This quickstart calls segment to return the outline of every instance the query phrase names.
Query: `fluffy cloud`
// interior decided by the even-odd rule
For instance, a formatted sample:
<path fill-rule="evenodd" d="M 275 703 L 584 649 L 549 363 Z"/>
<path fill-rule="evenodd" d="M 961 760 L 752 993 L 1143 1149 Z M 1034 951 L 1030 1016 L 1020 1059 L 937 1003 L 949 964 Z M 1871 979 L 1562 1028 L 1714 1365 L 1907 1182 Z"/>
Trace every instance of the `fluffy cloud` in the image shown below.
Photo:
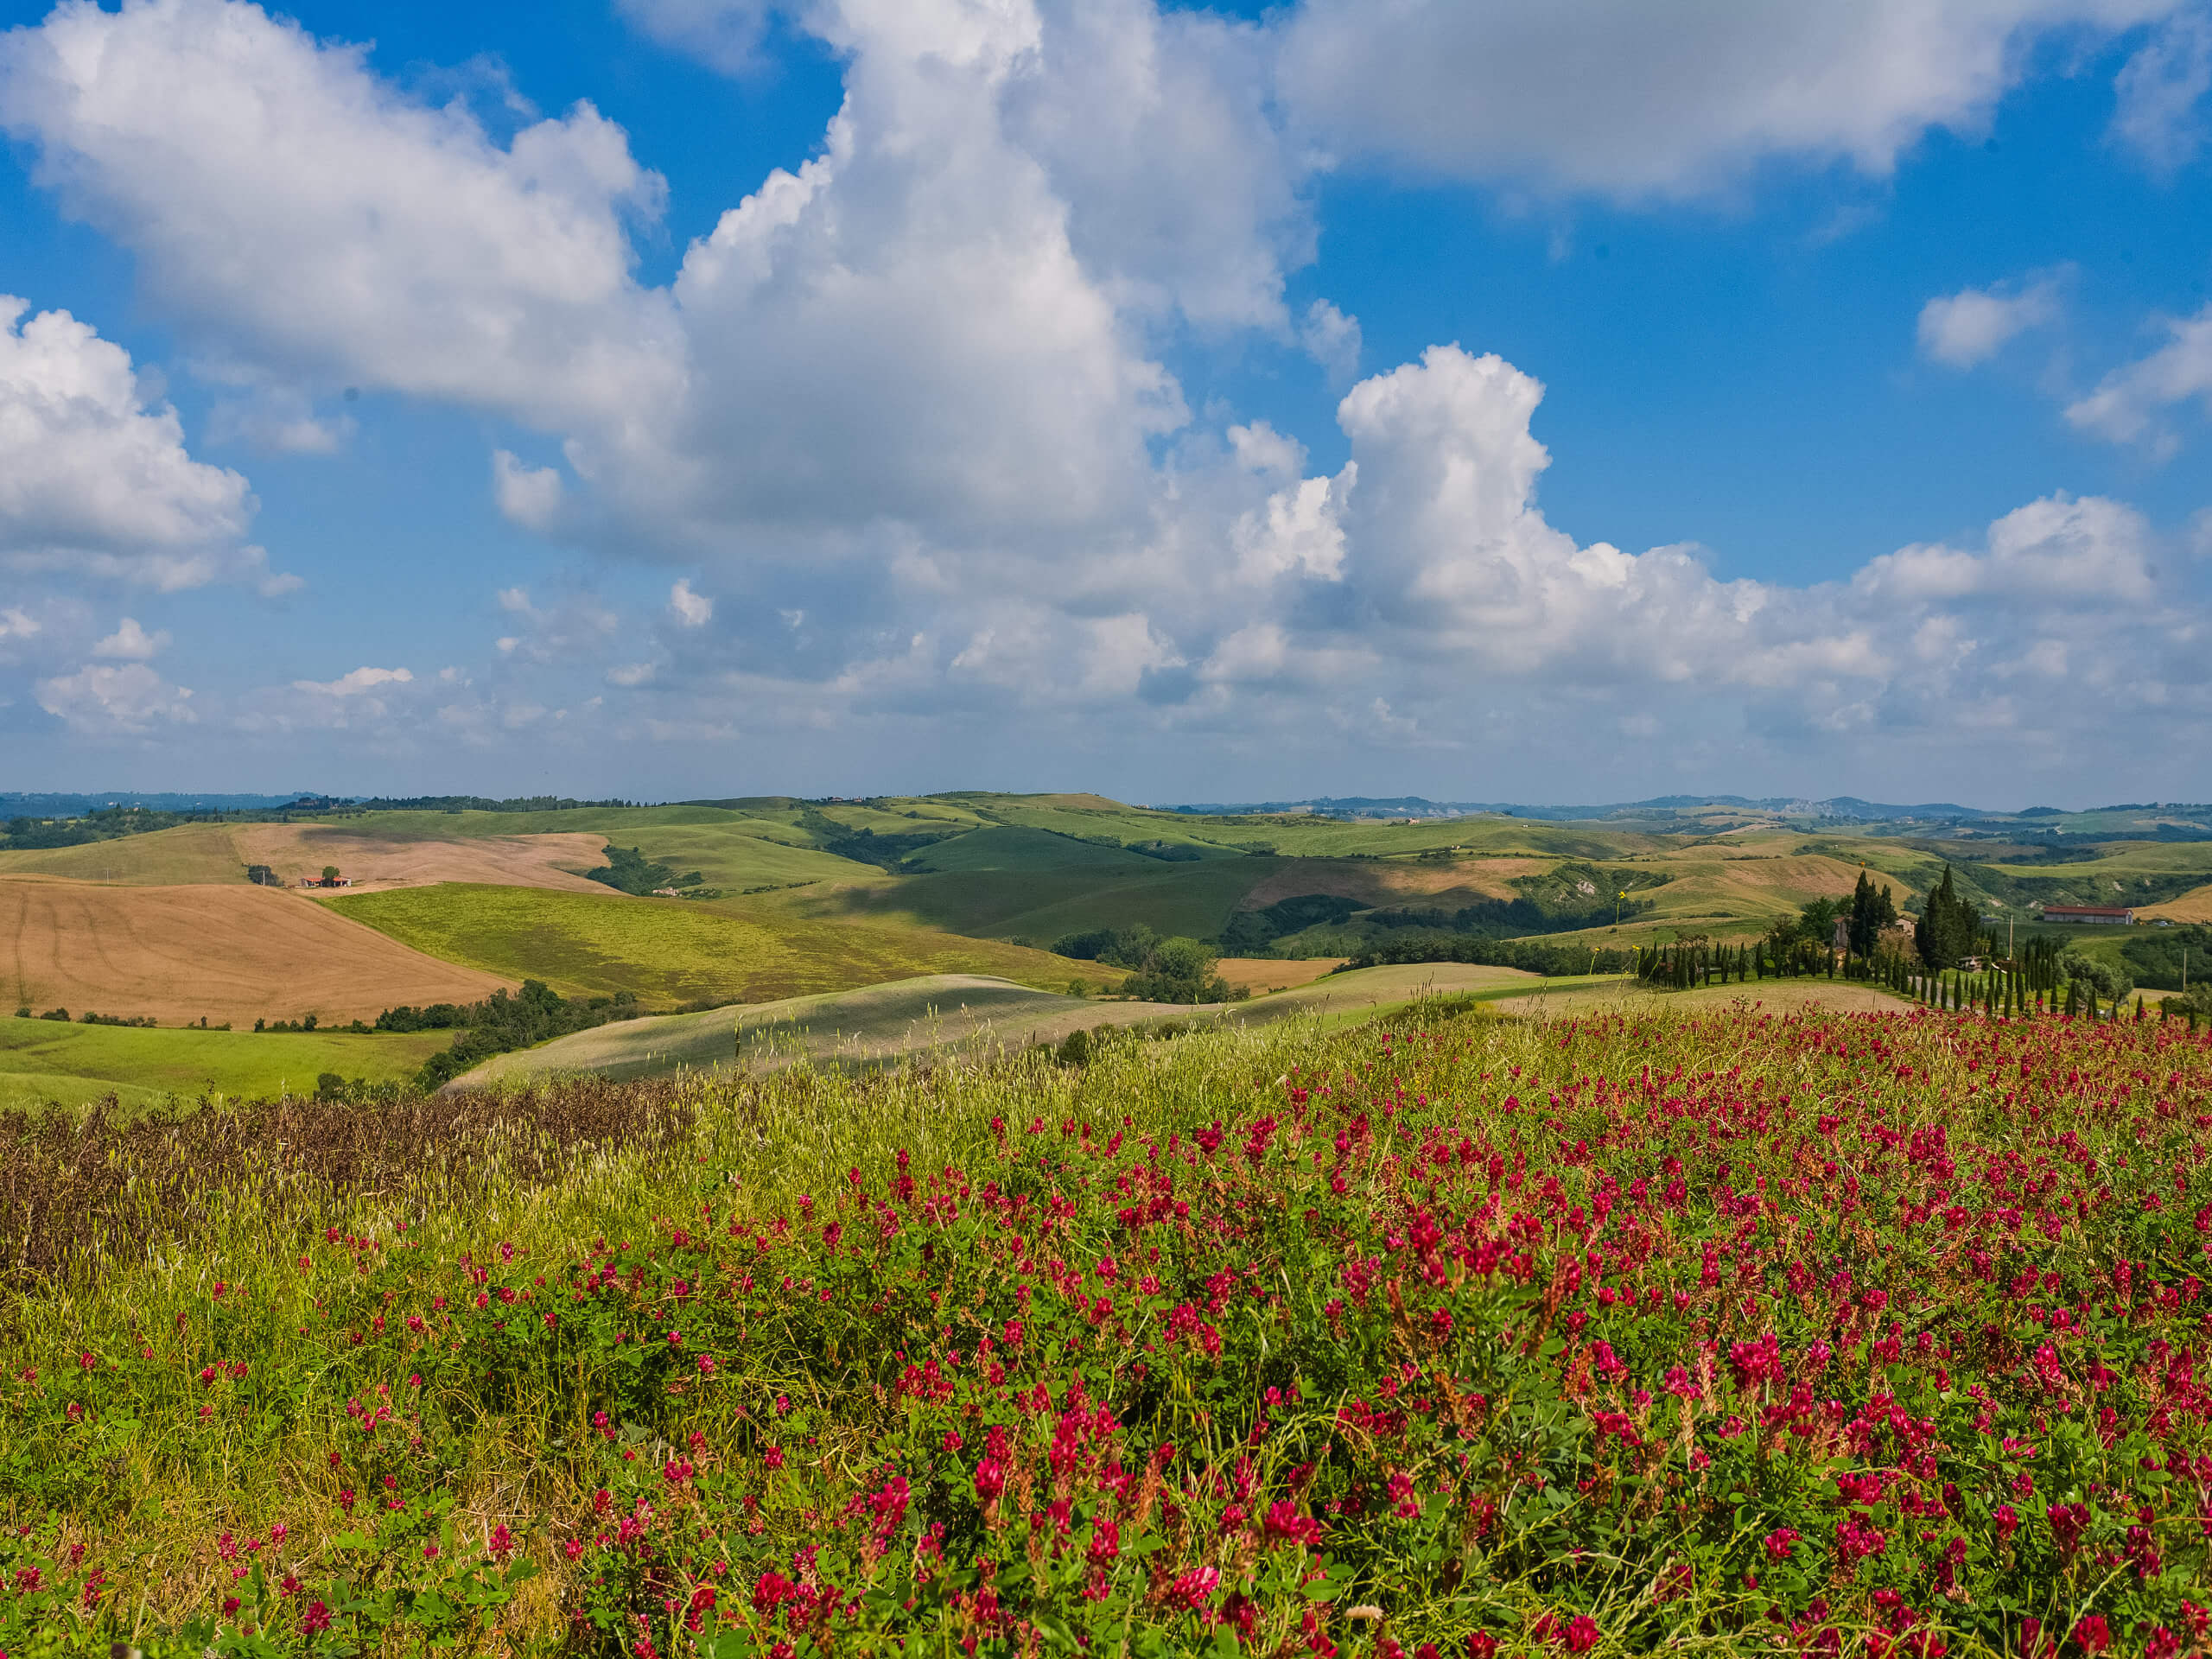
<path fill-rule="evenodd" d="M 87 665 L 71 674 L 39 680 L 35 688 L 39 705 L 78 733 L 92 736 L 143 734 L 160 725 L 190 724 L 196 717 L 189 702 L 193 691 L 168 683 L 153 668 L 141 662 L 118 666 Z"/>
<path fill-rule="evenodd" d="M 2158 350 L 2107 375 L 2094 391 L 2070 404 L 2065 413 L 2076 428 L 2117 442 L 2147 442 L 2165 453 L 2178 446 L 2178 439 L 2160 420 L 2166 409 L 2195 399 L 2202 400 L 2212 411 L 2212 304 L 2190 317 L 2167 322 L 2168 342 Z"/>
<path fill-rule="evenodd" d="M 1037 21 L 1021 8 L 865 6 L 855 3 L 819 21 L 849 57 L 846 105 L 830 128 L 825 153 L 794 174 L 778 172 L 689 251 L 673 290 L 693 351 L 692 395 L 676 446 L 682 471 L 657 493 L 683 504 L 689 537 L 703 548 L 727 541 L 728 525 L 747 522 L 810 533 L 892 518 L 953 537 L 1046 533 L 1140 511 L 1151 472 L 1145 442 L 1185 420 L 1179 388 L 1130 338 L 1109 293 L 1083 266 L 1048 168 L 1010 137 L 1001 102 L 1040 47 Z"/>
<path fill-rule="evenodd" d="M 774 0 L 617 0 L 617 10 L 655 39 L 729 74 L 748 74 L 760 67 L 758 53 L 777 7 Z"/>
<path fill-rule="evenodd" d="M 2111 130 L 2113 140 L 2136 153 L 2154 174 L 2169 175 L 2190 161 L 2202 147 L 2204 135 L 2203 101 L 2212 88 L 2212 13 L 2194 9 L 2171 18 L 2124 67 L 2116 82 L 2117 103 Z"/>
<path fill-rule="evenodd" d="M 529 468 L 508 450 L 495 450 L 493 459 L 494 498 L 502 514 L 524 527 L 542 531 L 552 530 L 560 517 L 565 489 L 557 468 Z"/>
<path fill-rule="evenodd" d="M 410 683 L 415 677 L 406 667 L 390 669 L 363 665 L 330 682 L 296 681 L 292 685 L 299 691 L 340 699 L 359 698 L 385 686 Z"/>
<path fill-rule="evenodd" d="M 680 579 L 671 586 L 668 609 L 680 626 L 696 629 L 710 620 L 713 613 L 712 598 L 693 592 L 688 579 Z"/>
<path fill-rule="evenodd" d="M 1918 347 L 1923 355 L 1953 368 L 1971 368 L 1994 356 L 2005 345 L 2020 334 L 2055 321 L 2059 313 L 2057 276 L 2038 278 L 2016 293 L 1971 289 L 1928 301 L 1918 315 Z"/>
<path fill-rule="evenodd" d="M 243 476 L 191 459 L 175 410 L 147 403 L 128 353 L 63 310 L 42 312 L 25 321 L 26 302 L 0 295 L 0 563 L 20 571 L 44 571 L 132 582 L 169 591 L 229 578 L 272 582 L 262 550 L 244 543 L 255 506 Z"/>
<path fill-rule="evenodd" d="M 1540 186 L 1630 196 L 1700 192 L 1773 155 L 1845 163 L 1885 175 L 1904 149 L 1933 126 L 1974 130 L 2024 70 L 2025 48 L 2038 33 L 2069 24 L 2109 32 L 2175 13 L 2180 0 L 1881 0 L 1846 7 L 1725 0 L 1687 10 L 1617 0 L 1562 7 L 1546 0 L 1502 0 L 1476 7 L 1447 0 L 1306 0 L 1286 24 L 1280 85 L 1292 113 L 1349 157 L 1371 157 L 1453 178 L 1523 180 Z"/>
<path fill-rule="evenodd" d="M 1316 299 L 1308 308 L 1299 331 L 1301 346 L 1328 373 L 1332 385 L 1340 389 L 1356 378 L 1363 342 L 1362 332 L 1357 319 L 1344 314 L 1326 299 Z"/>
<path fill-rule="evenodd" d="M 913 730 L 918 721 L 1016 721 L 1062 743 L 1108 709 L 1140 746 L 1160 732 L 1381 749 L 1640 733 L 1689 757 L 1726 742 L 1842 743 L 1958 722 L 2063 734 L 2084 684 L 2134 708 L 2131 662 L 2171 718 L 2202 719 L 2202 606 L 2161 577 L 2161 538 L 2120 503 L 2053 496 L 2005 516 L 1981 537 L 1897 549 L 1846 582 L 1812 589 L 1726 578 L 1703 549 L 1585 543 L 1541 509 L 1540 383 L 1504 360 L 1446 345 L 1359 383 L 1360 325 L 1325 300 L 1290 309 L 1285 276 L 1312 256 L 1311 181 L 1361 160 L 1627 197 L 1703 191 L 1775 155 L 1883 172 L 1928 127 L 1981 122 L 2047 29 L 2119 29 L 2173 10 L 2158 0 L 1885 0 L 1849 16 L 1732 0 L 1683 17 L 1602 0 L 1597 10 L 1312 0 L 1257 27 L 1143 0 L 801 0 L 790 12 L 843 61 L 846 95 L 813 160 L 770 176 L 688 248 L 665 288 L 636 280 L 632 232 L 658 210 L 659 182 L 588 105 L 506 137 L 377 79 L 359 49 L 326 44 L 239 0 L 67 0 L 45 25 L 0 38 L 0 116 L 65 204 L 126 245 L 207 373 L 235 384 L 226 431 L 308 450 L 343 436 L 315 399 L 348 384 L 486 410 L 558 441 L 557 467 L 490 455 L 493 500 L 526 530 L 690 572 L 633 616 L 584 593 L 540 604 L 518 588 L 476 685 L 374 669 L 269 689 L 233 704 L 241 727 L 276 734 L 350 721 L 383 741 L 497 744 L 516 731 L 690 741 Z M 1350 459 L 1315 477 L 1296 438 L 1192 398 L 1162 364 L 1172 344 L 1240 332 L 1294 368 L 1302 348 L 1330 377 Z M 244 561 L 245 482 L 185 457 L 173 415 L 137 399 L 125 357 L 85 334 L 121 367 L 99 416 L 167 467 L 97 467 L 179 514 L 171 556 Z M 2133 437 L 2208 383 L 2196 321 L 2075 410 L 2085 427 Z M 2052 315 L 2047 281 L 1932 301 L 1920 320 L 1927 354 L 1963 367 Z M 53 713 L 143 729 L 191 709 L 130 656 L 39 682 Z M 748 62 L 770 8 L 702 0 L 624 0 L 658 35 L 729 68 Z M 96 646 L 32 607 L 15 647 L 68 670 Z M 144 555 L 113 529 L 76 533 L 79 559 Z"/>
<path fill-rule="evenodd" d="M 193 325 L 209 365 L 249 385 L 377 386 L 499 409 L 537 423 L 586 423 L 609 406 L 647 410 L 680 379 L 663 300 L 633 286 L 625 215 L 658 213 L 661 181 L 631 159 L 623 134 L 586 104 L 498 144 L 463 111 L 412 101 L 367 73 L 359 48 L 321 45 L 295 25 L 228 0 L 130 0 L 112 13 L 87 0 L 64 0 L 41 26 L 0 35 L 0 126 L 37 148 L 35 178 L 59 192 L 66 207 L 140 254 L 143 279 L 172 312 Z"/>
<path fill-rule="evenodd" d="M 92 648 L 94 656 L 136 661 L 147 661 L 157 655 L 171 643 L 171 635 L 165 629 L 149 634 L 134 618 L 124 617 L 115 632 L 97 642 Z"/>

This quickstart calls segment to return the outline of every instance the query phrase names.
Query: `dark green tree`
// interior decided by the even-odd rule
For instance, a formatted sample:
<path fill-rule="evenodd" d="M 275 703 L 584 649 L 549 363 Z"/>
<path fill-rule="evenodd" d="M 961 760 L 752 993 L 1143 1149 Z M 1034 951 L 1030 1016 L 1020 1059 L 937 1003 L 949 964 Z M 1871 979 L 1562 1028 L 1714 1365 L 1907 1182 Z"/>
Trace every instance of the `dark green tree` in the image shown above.
<path fill-rule="evenodd" d="M 1869 960 L 1874 956 L 1882 931 L 1896 922 L 1898 914 L 1889 887 L 1876 887 L 1862 868 L 1848 911 L 1850 950 L 1853 955 Z"/>
<path fill-rule="evenodd" d="M 1217 957 L 1212 950 L 1197 940 L 1176 937 L 1160 941 L 1124 987 L 1125 994 L 1141 1001 L 1192 1004 L 1228 1000 L 1229 987 L 1215 972 Z"/>
<path fill-rule="evenodd" d="M 1938 885 L 1929 893 L 1915 928 L 1915 943 L 1923 962 L 1933 969 L 1954 969 L 1964 957 L 1972 953 L 1979 925 L 1979 912 L 1955 892 L 1950 867 L 1947 863 Z"/>

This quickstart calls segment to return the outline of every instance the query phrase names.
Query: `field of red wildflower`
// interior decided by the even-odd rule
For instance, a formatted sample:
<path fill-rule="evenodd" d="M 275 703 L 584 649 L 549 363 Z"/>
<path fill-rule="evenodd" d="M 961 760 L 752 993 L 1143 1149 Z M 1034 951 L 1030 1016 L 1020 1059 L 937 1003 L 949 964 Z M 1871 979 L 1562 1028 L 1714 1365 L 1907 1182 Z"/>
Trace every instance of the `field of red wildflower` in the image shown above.
<path fill-rule="evenodd" d="M 1294 1027 L 1108 1043 L 1079 1071 L 1031 1057 L 987 1067 L 663 1088 L 645 1134 L 554 1135 L 558 1092 L 531 1097 L 438 1155 L 340 1168 L 287 1150 L 296 1138 L 211 1123 L 208 1143 L 257 1149 L 175 1174 L 187 1140 L 16 1138 L 0 1172 L 10 1200 L 68 1161 L 95 1211 L 48 1266 L 17 1272 L 0 1342 L 1 1647 L 11 1659 L 132 1641 L 149 1654 L 1040 1655 L 1605 1656 L 1629 1652 L 2176 1656 L 2204 1651 L 2212 1463 L 2205 1246 L 2212 1224 L 2212 1043 L 2174 1024 L 1764 1013 L 1740 1008 L 1524 1022 L 1440 1004 L 1348 1033 Z"/>

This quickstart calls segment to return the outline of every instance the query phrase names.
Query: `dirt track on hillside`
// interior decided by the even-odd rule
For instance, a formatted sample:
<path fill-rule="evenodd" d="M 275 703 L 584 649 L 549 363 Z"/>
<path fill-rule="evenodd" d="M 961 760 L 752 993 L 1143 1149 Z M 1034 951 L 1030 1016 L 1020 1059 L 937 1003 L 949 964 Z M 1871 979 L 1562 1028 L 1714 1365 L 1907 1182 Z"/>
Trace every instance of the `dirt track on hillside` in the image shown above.
<path fill-rule="evenodd" d="M 334 864 L 353 880 L 353 891 L 374 891 L 450 881 L 534 887 L 606 894 L 611 890 L 572 871 L 602 866 L 605 836 L 579 832 L 504 836 L 460 837 L 446 840 L 368 835 L 334 826 L 259 824 L 238 828 L 234 836 L 244 859 L 270 865 L 289 886 Z"/>
<path fill-rule="evenodd" d="M 295 1020 L 313 1012 L 324 1025 L 370 1017 L 395 1004 L 474 1001 L 508 982 L 422 954 L 302 896 L 249 886 L 112 887 L 49 879 L 0 880 L 0 1017 L 19 1005 L 127 1016 L 149 1015 L 167 1025 L 207 1020 L 250 1027 L 254 1019 Z"/>

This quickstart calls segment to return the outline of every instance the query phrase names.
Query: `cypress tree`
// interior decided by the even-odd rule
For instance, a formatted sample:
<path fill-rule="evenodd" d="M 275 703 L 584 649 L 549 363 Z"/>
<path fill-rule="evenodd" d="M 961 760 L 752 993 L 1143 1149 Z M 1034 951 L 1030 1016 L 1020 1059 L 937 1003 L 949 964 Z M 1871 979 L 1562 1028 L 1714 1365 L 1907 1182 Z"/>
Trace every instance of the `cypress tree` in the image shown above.
<path fill-rule="evenodd" d="M 1915 930 L 1916 943 L 1923 959 L 1936 969 L 1954 968 L 1971 950 L 1978 925 L 1978 916 L 1974 907 L 1957 896 L 1950 868 L 1947 863 L 1938 885 L 1929 893 Z"/>

